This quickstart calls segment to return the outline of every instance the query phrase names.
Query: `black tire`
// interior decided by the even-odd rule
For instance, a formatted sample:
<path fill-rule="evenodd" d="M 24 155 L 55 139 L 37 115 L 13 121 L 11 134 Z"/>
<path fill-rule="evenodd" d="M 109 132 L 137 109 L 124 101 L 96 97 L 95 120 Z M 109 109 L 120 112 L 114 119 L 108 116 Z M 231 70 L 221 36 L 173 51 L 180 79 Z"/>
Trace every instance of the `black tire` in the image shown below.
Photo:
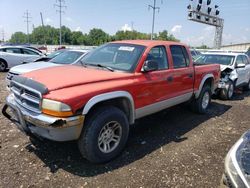
<path fill-rule="evenodd" d="M 220 98 L 224 100 L 228 100 L 232 99 L 234 92 L 235 85 L 230 79 L 228 82 L 228 87 L 226 88 L 221 89 L 220 92 Z"/>
<path fill-rule="evenodd" d="M 0 72 L 2 72 L 6 71 L 7 67 L 7 63 L 5 61 L 1 60 L 0 61 Z"/>
<path fill-rule="evenodd" d="M 80 137 L 78 141 L 78 146 L 81 154 L 85 158 L 91 162 L 96 163 L 102 163 L 107 162 L 114 158 L 122 151 L 126 144 L 128 138 L 129 132 L 129 125 L 128 120 L 125 114 L 119 109 L 115 107 L 111 106 L 106 106 L 97 109 L 87 118 L 82 132 Z M 119 131 L 121 135 L 118 143 L 113 144 L 114 149 L 109 152 L 103 152 L 100 148 L 106 144 L 99 145 L 100 140 L 98 139 L 104 140 L 104 136 L 103 136 L 105 131 L 101 133 L 102 130 L 108 130 L 103 128 L 115 122 L 119 123 Z M 110 147 L 112 142 L 113 141 L 109 141 Z M 108 139 L 107 136 L 105 138 Z"/>
<path fill-rule="evenodd" d="M 200 94 L 198 98 L 193 100 L 191 103 L 191 106 L 192 110 L 196 112 L 196 113 L 203 114 L 207 113 L 207 110 L 210 104 L 211 100 L 211 96 L 212 94 L 210 86 L 206 85 L 202 87 L 202 89 Z M 205 100 L 204 96 L 205 97 L 207 98 L 207 105 L 203 105 L 203 100 Z"/>
<path fill-rule="evenodd" d="M 248 85 L 246 85 L 242 88 L 246 91 L 249 91 L 250 89 L 250 79 L 247 84 Z"/>

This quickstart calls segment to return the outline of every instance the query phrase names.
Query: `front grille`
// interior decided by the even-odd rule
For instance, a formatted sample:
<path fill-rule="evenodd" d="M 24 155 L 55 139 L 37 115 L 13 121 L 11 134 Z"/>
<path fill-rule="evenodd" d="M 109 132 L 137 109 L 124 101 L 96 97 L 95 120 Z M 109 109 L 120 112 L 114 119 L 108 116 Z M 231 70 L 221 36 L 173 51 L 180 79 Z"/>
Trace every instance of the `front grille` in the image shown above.
<path fill-rule="evenodd" d="M 10 88 L 15 97 L 15 100 L 18 104 L 27 109 L 37 113 L 41 113 L 41 102 L 42 96 L 40 92 L 38 91 L 23 85 L 17 82 L 13 81 L 11 83 L 11 88 Z"/>
<path fill-rule="evenodd" d="M 12 80 L 14 76 L 18 75 L 18 74 L 10 72 L 8 72 L 6 79 L 8 79 L 10 82 Z"/>

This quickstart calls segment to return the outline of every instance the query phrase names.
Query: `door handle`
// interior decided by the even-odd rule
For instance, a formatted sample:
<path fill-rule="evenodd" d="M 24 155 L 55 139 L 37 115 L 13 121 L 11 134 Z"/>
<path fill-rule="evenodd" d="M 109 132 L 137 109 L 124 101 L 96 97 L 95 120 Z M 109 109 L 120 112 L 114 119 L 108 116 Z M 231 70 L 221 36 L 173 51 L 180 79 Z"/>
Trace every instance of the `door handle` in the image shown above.
<path fill-rule="evenodd" d="M 188 74 L 189 79 L 190 78 L 193 78 L 193 74 Z"/>
<path fill-rule="evenodd" d="M 168 82 L 172 82 L 173 81 L 173 77 L 171 76 L 170 75 L 167 79 Z"/>

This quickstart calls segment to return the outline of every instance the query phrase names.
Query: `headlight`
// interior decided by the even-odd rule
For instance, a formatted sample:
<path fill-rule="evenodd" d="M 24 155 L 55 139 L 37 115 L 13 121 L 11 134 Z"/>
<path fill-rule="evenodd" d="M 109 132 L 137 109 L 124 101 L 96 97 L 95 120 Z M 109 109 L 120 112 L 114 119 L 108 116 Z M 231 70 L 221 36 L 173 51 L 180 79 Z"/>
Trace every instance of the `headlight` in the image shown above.
<path fill-rule="evenodd" d="M 245 162 L 247 161 L 245 160 L 250 160 L 249 156 L 250 150 L 249 146 L 250 142 L 250 137 L 248 137 L 246 133 L 245 135 L 240 138 L 237 142 L 231 149 L 227 155 L 225 162 L 226 177 L 227 175 L 229 180 L 229 182 L 228 183 L 233 185 L 233 187 L 245 187 L 249 188 L 250 186 L 250 182 L 249 171 L 247 171 L 249 167 Z"/>
<path fill-rule="evenodd" d="M 56 101 L 47 99 L 43 99 L 42 102 L 42 111 L 45 115 L 46 114 L 58 117 L 65 117 L 72 116 L 73 114 L 70 106 L 61 102 Z"/>

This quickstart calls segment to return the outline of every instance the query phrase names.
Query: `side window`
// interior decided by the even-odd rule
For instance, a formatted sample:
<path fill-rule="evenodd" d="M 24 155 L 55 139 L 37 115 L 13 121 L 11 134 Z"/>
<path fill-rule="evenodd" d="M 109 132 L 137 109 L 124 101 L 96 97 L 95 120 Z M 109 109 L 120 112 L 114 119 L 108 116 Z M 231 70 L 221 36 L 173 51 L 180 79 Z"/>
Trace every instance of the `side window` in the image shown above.
<path fill-rule="evenodd" d="M 242 56 L 243 60 L 243 62 L 245 65 L 249 64 L 248 58 L 246 56 Z"/>
<path fill-rule="evenodd" d="M 38 53 L 32 51 L 27 49 L 22 49 L 24 55 L 25 54 L 34 55 L 38 55 Z"/>
<path fill-rule="evenodd" d="M 6 52 L 9 53 L 11 53 L 22 54 L 21 50 L 18 48 L 6 48 Z"/>
<path fill-rule="evenodd" d="M 237 56 L 236 62 L 236 66 L 239 64 L 243 64 L 243 61 L 242 56 Z"/>
<path fill-rule="evenodd" d="M 186 54 L 186 57 L 184 53 L 185 53 L 183 49 L 184 47 L 177 45 L 172 45 L 171 47 L 170 45 L 171 54 L 172 52 L 173 64 L 174 68 L 183 68 L 188 66 L 189 64 L 190 63 L 188 58 L 188 54 Z"/>
<path fill-rule="evenodd" d="M 158 64 L 158 70 L 168 69 L 168 63 L 167 59 L 166 48 L 163 46 L 155 46 L 157 47 L 153 47 L 149 52 L 146 60 L 152 60 L 157 62 Z"/>
<path fill-rule="evenodd" d="M 190 62 L 189 56 L 185 47 L 182 46 L 182 50 L 184 55 L 187 66 L 189 66 Z"/>

